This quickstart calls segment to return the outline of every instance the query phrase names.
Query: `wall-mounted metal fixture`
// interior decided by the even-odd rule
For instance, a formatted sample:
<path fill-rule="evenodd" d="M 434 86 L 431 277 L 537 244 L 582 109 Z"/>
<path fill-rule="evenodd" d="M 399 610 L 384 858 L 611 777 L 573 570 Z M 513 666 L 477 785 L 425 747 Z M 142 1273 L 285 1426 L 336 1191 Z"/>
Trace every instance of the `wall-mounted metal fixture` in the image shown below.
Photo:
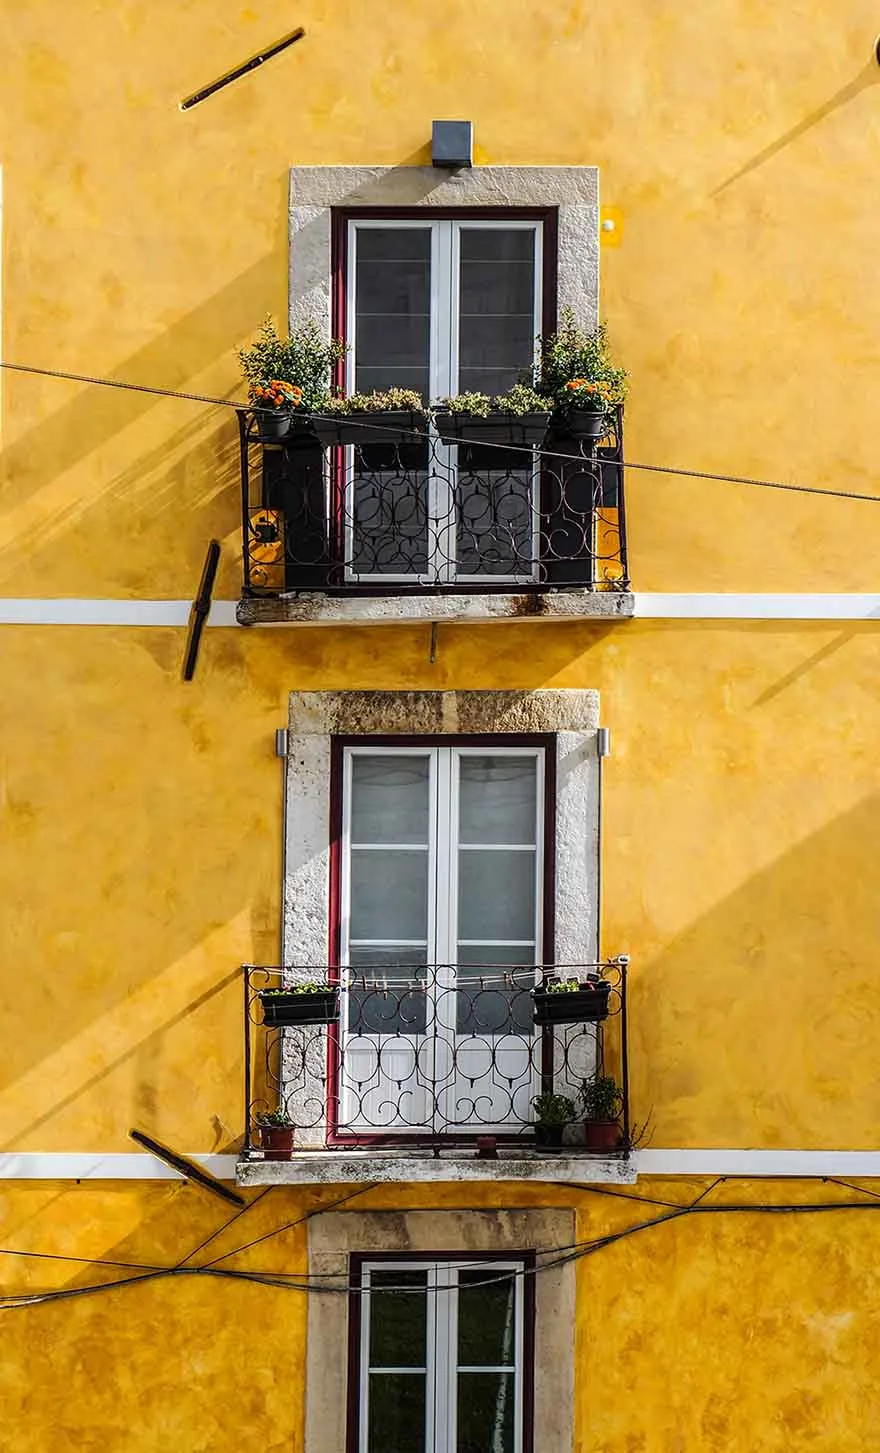
<path fill-rule="evenodd" d="M 288 754 L 288 730 L 284 728 L 276 728 L 274 735 L 275 756 L 279 758 L 286 758 Z"/>
<path fill-rule="evenodd" d="M 441 168 L 452 168 L 473 167 L 473 124 L 469 121 L 432 121 L 432 165 Z"/>
<path fill-rule="evenodd" d="M 611 753 L 611 736 L 610 729 L 606 727 L 599 727 L 597 733 L 597 755 L 601 758 L 608 757 Z"/>
<path fill-rule="evenodd" d="M 218 79 L 189 96 L 179 103 L 179 110 L 184 111 L 189 110 L 234 81 L 255 69 L 301 39 L 305 34 L 304 28 L 300 27 L 293 32 L 267 47 Z"/>

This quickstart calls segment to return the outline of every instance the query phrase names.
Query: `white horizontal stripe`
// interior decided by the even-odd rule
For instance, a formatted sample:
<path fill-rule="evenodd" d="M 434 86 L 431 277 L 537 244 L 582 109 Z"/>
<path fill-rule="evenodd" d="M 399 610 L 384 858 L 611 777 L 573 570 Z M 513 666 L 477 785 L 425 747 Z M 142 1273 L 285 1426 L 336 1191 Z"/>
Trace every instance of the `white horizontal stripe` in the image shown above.
<path fill-rule="evenodd" d="M 0 1179 L 69 1180 L 177 1180 L 183 1177 L 152 1155 L 145 1152 L 107 1153 L 7 1153 L 0 1154 Z M 234 1181 L 237 1157 L 233 1154 L 192 1154 L 185 1156 L 219 1179 Z"/>
<path fill-rule="evenodd" d="M 638 1175 L 707 1175 L 807 1177 L 828 1175 L 863 1178 L 880 1177 L 880 1151 L 832 1150 L 662 1149 L 636 1150 L 633 1157 Z"/>
<path fill-rule="evenodd" d="M 850 1150 L 641 1149 L 633 1153 L 632 1162 L 637 1175 L 731 1176 L 748 1177 L 804 1177 L 835 1176 L 860 1179 L 880 1178 L 880 1151 Z M 179 1180 L 178 1174 L 148 1153 L 54 1153 L 26 1152 L 0 1154 L 0 1180 Z M 233 1154 L 190 1154 L 186 1156 L 220 1179 L 234 1181 L 237 1157 Z M 326 1174 L 326 1183 L 332 1183 L 332 1175 Z M 548 1179 L 554 1167 L 548 1163 Z"/>
<path fill-rule="evenodd" d="M 880 620 L 880 595 L 852 593 L 776 594 L 635 592 L 634 616 L 645 619 Z M 0 624 L 29 625 L 181 626 L 188 624 L 191 600 L 129 600 L 109 598 L 0 598 Z M 236 626 L 236 600 L 214 600 L 207 624 L 216 627 Z"/>
<path fill-rule="evenodd" d="M 184 626 L 188 624 L 192 603 L 188 600 L 133 600 L 102 598 L 92 599 L 64 598 L 52 599 L 0 599 L 0 625 L 15 625 Z M 214 600 L 207 622 L 210 626 L 236 626 L 236 602 L 231 600 Z"/>
<path fill-rule="evenodd" d="M 638 618 L 805 620 L 857 620 L 880 619 L 880 595 L 851 593 L 781 594 L 699 593 L 664 593 L 634 592 L 634 616 Z"/>

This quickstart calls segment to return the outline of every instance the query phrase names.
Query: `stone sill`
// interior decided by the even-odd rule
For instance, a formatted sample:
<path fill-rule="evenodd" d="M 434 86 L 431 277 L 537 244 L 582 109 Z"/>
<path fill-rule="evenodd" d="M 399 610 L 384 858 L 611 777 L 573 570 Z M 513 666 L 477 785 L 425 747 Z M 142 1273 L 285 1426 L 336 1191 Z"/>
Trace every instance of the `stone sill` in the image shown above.
<path fill-rule="evenodd" d="M 422 623 L 467 623 L 526 619 L 544 621 L 629 619 L 634 613 L 634 595 L 628 591 L 593 591 L 581 588 L 519 593 L 432 594 L 359 596 L 335 596 L 320 592 L 302 592 L 272 596 L 243 597 L 239 602 L 235 613 L 239 625 L 364 625 Z"/>
<path fill-rule="evenodd" d="M 371 1150 L 295 1152 L 290 1161 L 267 1161 L 257 1155 L 237 1161 L 236 1183 L 241 1186 L 416 1182 L 523 1182 L 633 1184 L 637 1180 L 633 1157 L 558 1153 L 543 1154 L 519 1151 L 506 1156 L 500 1149 L 497 1159 L 481 1159 L 472 1151 L 446 1151 L 438 1157 L 425 1153 L 387 1152 Z"/>

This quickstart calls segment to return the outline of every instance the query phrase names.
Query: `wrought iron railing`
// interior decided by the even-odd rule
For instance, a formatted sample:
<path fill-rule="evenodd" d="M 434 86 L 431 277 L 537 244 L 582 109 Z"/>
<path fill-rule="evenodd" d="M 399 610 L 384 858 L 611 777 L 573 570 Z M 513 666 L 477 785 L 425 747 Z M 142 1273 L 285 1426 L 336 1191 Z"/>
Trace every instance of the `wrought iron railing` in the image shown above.
<path fill-rule="evenodd" d="M 563 1144 L 571 1153 L 626 1153 L 630 1144 L 626 1011 L 626 957 L 595 965 L 541 967 L 416 965 L 379 970 L 244 966 L 246 1157 L 261 1154 L 261 1117 L 280 1114 L 293 1128 L 294 1152 L 384 1145 L 434 1151 L 487 1136 L 525 1150 L 536 1145 L 535 1098 L 550 1094 L 565 1097 Z M 594 1145 L 583 1094 L 607 1076 L 618 1091 L 604 1117 L 602 1145 Z M 280 990 L 319 981 L 335 985 L 330 995 L 279 995 Z M 582 981 L 580 995 L 532 993 L 558 979 Z"/>
<path fill-rule="evenodd" d="M 491 442 L 445 444 L 430 430 L 421 436 L 401 430 L 398 440 L 324 448 L 305 423 L 276 445 L 265 443 L 253 415 L 240 410 L 244 595 L 267 596 L 313 591 L 346 594 L 467 593 L 497 591 L 524 593 L 570 587 L 606 592 L 629 589 L 623 488 L 622 413 L 598 446 L 552 430 L 540 450 Z"/>

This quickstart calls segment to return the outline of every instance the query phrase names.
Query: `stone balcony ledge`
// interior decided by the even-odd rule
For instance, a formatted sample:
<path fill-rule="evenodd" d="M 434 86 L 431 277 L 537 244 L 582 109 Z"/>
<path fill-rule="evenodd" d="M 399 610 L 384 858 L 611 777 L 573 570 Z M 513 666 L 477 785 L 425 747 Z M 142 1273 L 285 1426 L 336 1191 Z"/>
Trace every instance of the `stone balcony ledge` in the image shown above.
<path fill-rule="evenodd" d="M 236 614 L 239 625 L 364 625 L 426 623 L 472 623 L 517 620 L 555 621 L 578 620 L 625 620 L 633 616 L 634 600 L 633 592 L 620 590 L 595 591 L 583 587 L 542 591 L 436 594 L 341 595 L 315 591 L 244 597 L 239 601 Z"/>
<path fill-rule="evenodd" d="M 236 1183 L 241 1186 L 325 1184 L 461 1182 L 536 1182 L 584 1184 L 632 1184 L 637 1180 L 634 1159 L 627 1155 L 600 1156 L 581 1153 L 543 1153 L 518 1149 L 506 1153 L 499 1145 L 497 1158 L 481 1158 L 471 1149 L 442 1151 L 438 1156 L 429 1152 L 363 1149 L 295 1152 L 289 1161 L 270 1161 L 255 1153 L 237 1162 Z"/>

